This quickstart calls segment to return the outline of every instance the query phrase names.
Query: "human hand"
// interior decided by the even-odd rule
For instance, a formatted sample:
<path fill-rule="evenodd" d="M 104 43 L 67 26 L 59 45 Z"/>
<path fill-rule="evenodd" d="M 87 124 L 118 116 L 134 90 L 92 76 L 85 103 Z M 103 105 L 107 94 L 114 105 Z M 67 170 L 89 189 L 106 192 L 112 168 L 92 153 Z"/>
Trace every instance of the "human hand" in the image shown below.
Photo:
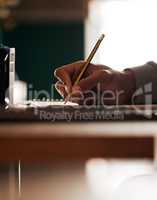
<path fill-rule="evenodd" d="M 121 72 L 112 69 L 106 66 L 102 65 L 89 64 L 89 65 L 82 78 L 78 84 L 74 85 L 75 82 L 85 63 L 84 61 L 80 61 L 70 64 L 66 65 L 56 69 L 55 74 L 58 80 L 56 84 L 56 88 L 63 98 L 67 98 L 70 93 L 70 97 L 71 95 L 70 101 L 75 102 L 81 104 L 94 104 L 98 103 L 107 105 L 124 104 L 129 104 L 133 93 L 135 90 L 135 81 L 133 73 L 129 70 L 125 70 Z"/>

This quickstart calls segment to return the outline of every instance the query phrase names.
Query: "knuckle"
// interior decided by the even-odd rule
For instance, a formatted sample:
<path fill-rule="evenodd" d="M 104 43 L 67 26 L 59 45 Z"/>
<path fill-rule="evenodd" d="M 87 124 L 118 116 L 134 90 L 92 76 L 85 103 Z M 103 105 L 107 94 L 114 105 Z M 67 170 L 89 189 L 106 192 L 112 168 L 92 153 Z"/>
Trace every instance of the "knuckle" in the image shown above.
<path fill-rule="evenodd" d="M 57 68 L 59 69 L 56 69 L 54 73 L 56 77 L 60 77 L 62 75 L 63 71 L 63 69 L 61 68 Z"/>
<path fill-rule="evenodd" d="M 98 73 L 101 73 L 99 75 L 100 79 L 106 79 L 110 74 L 110 72 L 106 70 L 102 70 Z"/>
<path fill-rule="evenodd" d="M 84 64 L 86 62 L 83 60 L 79 60 L 74 63 L 75 64 Z"/>

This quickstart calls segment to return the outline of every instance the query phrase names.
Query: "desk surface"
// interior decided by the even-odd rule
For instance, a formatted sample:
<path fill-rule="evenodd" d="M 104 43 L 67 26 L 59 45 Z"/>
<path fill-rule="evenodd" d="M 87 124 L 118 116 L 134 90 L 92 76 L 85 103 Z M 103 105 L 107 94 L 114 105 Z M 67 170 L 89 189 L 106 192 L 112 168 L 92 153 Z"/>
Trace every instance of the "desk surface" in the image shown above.
<path fill-rule="evenodd" d="M 17 106 L 6 109 L 0 109 L 0 162 L 8 162 L 21 160 L 26 162 L 33 161 L 50 161 L 53 159 L 85 159 L 98 157 L 115 158 L 153 158 L 154 154 L 154 137 L 157 137 L 157 124 L 155 120 L 157 119 L 157 105 L 144 106 L 140 105 L 136 106 L 126 106 L 115 107 L 91 108 L 91 109 L 75 106 L 74 107 L 68 106 L 57 107 L 51 106 L 29 106 Z M 55 115 L 56 120 L 53 120 Z"/>
<path fill-rule="evenodd" d="M 0 162 L 8 162 L 21 160 L 26 162 L 39 161 L 50 161 L 54 159 L 86 159 L 98 157 L 115 158 L 153 158 L 153 153 L 154 149 L 153 144 L 153 137 L 157 135 L 157 122 L 117 122 L 73 123 L 33 123 L 0 123 Z"/>
<path fill-rule="evenodd" d="M 0 123 L 0 138 L 6 138 L 10 139 L 17 138 L 28 138 L 32 139 L 39 138 L 51 138 L 49 139 L 58 138 L 106 138 L 110 137 L 115 138 L 129 137 L 130 138 L 135 137 L 139 138 L 150 137 L 157 137 L 157 122 L 155 121 L 147 121 L 123 122 L 87 122 L 82 123 L 78 122 L 68 123 L 62 122 L 64 123 L 41 123 L 37 122 L 29 123 L 28 122 L 22 123 Z"/>
<path fill-rule="evenodd" d="M 72 106 L 68 105 L 64 106 L 52 106 L 47 103 L 47 104 L 43 106 L 43 104 L 39 104 L 24 105 L 20 105 L 20 104 L 13 107 L 9 107 L 8 109 L 0 109 L 0 121 L 21 121 L 48 122 L 56 121 L 60 122 L 67 121 L 65 122 L 74 121 L 89 121 L 114 121 L 135 120 L 133 121 L 142 120 L 157 120 L 157 105 L 136 105 L 132 106 L 128 105 L 118 106 L 98 106 L 94 107 Z"/>

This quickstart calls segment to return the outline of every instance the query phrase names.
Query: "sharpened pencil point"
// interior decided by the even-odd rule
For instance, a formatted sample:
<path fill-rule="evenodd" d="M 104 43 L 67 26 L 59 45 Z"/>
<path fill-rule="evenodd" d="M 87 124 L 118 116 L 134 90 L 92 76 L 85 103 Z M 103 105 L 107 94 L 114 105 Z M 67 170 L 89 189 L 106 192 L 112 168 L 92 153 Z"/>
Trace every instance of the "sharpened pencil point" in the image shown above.
<path fill-rule="evenodd" d="M 105 36 L 105 34 L 102 34 L 100 38 L 100 40 L 103 40 Z"/>

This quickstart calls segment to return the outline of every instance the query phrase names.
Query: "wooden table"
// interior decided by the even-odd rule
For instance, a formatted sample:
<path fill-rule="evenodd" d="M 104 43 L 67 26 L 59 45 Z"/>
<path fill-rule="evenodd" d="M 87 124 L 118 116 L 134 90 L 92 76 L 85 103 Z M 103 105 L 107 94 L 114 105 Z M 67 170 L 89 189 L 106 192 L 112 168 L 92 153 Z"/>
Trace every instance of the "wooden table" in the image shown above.
<path fill-rule="evenodd" d="M 108 158 L 147 158 L 157 160 L 157 125 L 156 121 L 157 117 L 157 105 L 154 109 L 153 116 L 150 120 L 149 116 L 150 112 L 145 112 L 146 116 L 141 115 L 141 113 L 136 115 L 136 110 L 128 105 L 123 108 L 126 112 L 123 119 L 124 112 L 120 113 L 120 119 L 113 120 L 113 121 L 103 118 L 106 113 L 105 109 L 103 113 L 101 108 L 97 113 L 97 110 L 93 109 L 92 112 L 92 120 L 76 120 L 74 119 L 70 122 L 60 120 L 57 122 L 53 122 L 51 120 L 41 120 L 40 114 L 43 111 L 47 111 L 54 114 L 54 113 L 66 111 L 72 114 L 75 112 L 82 114 L 82 113 L 86 114 L 86 110 L 82 108 L 78 110 L 78 108 L 56 109 L 49 107 L 46 109 L 35 109 L 27 106 L 23 108 L 16 108 L 5 110 L 0 110 L 0 164 L 12 164 L 15 166 L 10 170 L 12 177 L 12 183 L 18 192 L 18 196 L 21 197 L 21 163 L 30 163 L 30 164 L 55 161 L 68 161 L 72 160 L 76 161 L 80 161 L 85 165 L 86 160 L 92 158 L 101 158 L 99 157 Z M 110 111 L 115 111 L 112 107 Z"/>
<path fill-rule="evenodd" d="M 86 160 L 92 158 L 138 158 L 147 158 L 157 160 L 157 124 L 155 120 L 157 117 L 156 112 L 151 120 L 139 115 L 137 115 L 135 119 L 134 110 L 131 109 L 125 119 L 112 121 L 108 120 L 101 121 L 99 117 L 96 121 L 77 121 L 68 122 L 62 121 L 54 122 L 40 119 L 40 118 L 32 108 L 27 109 L 15 109 L 0 112 L 0 164 L 14 164 L 14 167 L 10 171 L 12 175 L 13 184 L 18 192 L 18 196 L 21 197 L 21 163 L 36 163 L 56 161 L 67 161 L 71 160 L 80 161 L 85 164 Z M 93 109 L 94 117 L 97 117 L 97 113 Z M 83 108 L 80 113 L 86 113 Z M 70 112 L 73 113 L 74 109 L 70 109 Z"/>
<path fill-rule="evenodd" d="M 53 106 L 49 103 L 45 104 L 33 105 L 37 102 L 34 102 L 29 105 L 19 105 L 0 110 L 0 162 L 11 162 L 20 160 L 24 162 L 41 161 L 50 161 L 54 159 L 59 159 L 63 160 L 72 159 L 85 159 L 98 157 L 115 158 L 155 158 L 157 161 L 157 144 L 156 140 L 157 136 L 157 105 L 146 105 L 129 106 L 129 105 L 94 108 L 89 109 L 79 106 Z M 58 113 L 62 115 L 66 113 L 72 115 L 71 122 L 66 121 L 66 116 L 54 122 L 51 116 L 60 116 Z M 104 117 L 112 117 L 117 116 L 112 120 Z M 80 120 L 80 116 L 85 118 Z M 45 117 L 43 120 L 43 112 Z M 88 120 L 87 117 L 91 116 Z"/>
<path fill-rule="evenodd" d="M 154 140 L 157 136 L 157 125 L 156 121 L 141 121 L 131 122 L 90 122 L 82 123 L 84 122 L 63 123 L 65 122 L 54 123 L 46 122 L 48 123 L 30 122 L 28 123 L 24 122 L 16 123 L 6 122 L 0 123 L 0 162 L 11 162 L 21 160 L 22 162 L 43 161 L 50 161 L 56 159 L 68 160 L 69 159 L 84 159 L 100 157 L 111 158 L 149 158 L 153 159 L 157 155 L 157 151 L 154 153 L 157 148 L 154 144 Z"/>

